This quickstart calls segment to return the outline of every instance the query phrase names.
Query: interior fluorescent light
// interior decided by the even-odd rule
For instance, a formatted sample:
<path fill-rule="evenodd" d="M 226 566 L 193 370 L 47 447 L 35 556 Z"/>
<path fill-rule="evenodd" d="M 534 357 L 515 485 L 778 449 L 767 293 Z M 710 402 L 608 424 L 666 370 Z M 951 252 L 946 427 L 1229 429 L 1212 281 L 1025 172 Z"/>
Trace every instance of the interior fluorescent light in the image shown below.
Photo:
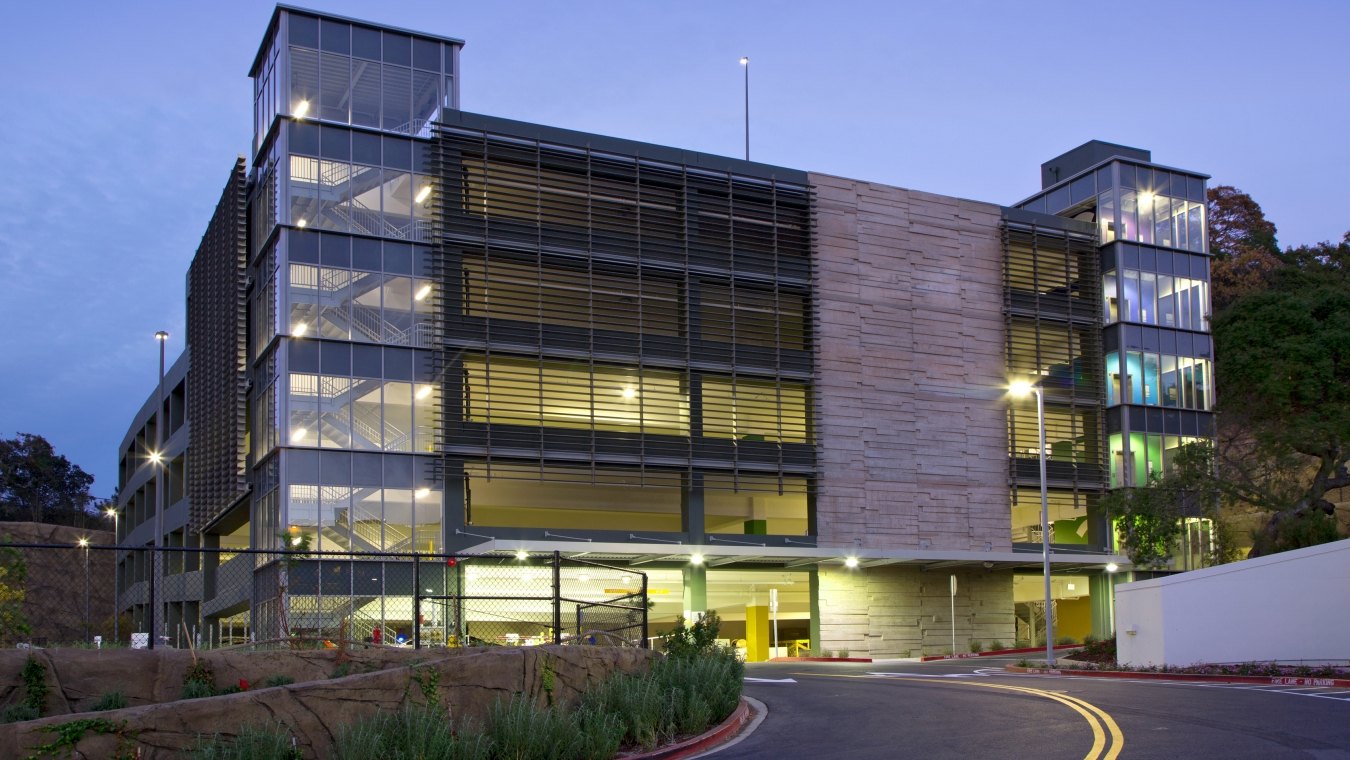
<path fill-rule="evenodd" d="M 298 443 L 303 442 L 307 434 L 307 430 L 304 428 L 296 428 L 291 434 L 290 439 L 292 443 Z"/>
<path fill-rule="evenodd" d="M 422 301 L 429 295 L 432 289 L 432 285 L 428 283 L 419 288 L 414 295 L 414 299 L 417 301 Z"/>
<path fill-rule="evenodd" d="M 625 386 L 622 390 L 622 397 L 626 400 L 631 400 L 635 398 L 637 394 L 636 389 L 632 386 Z"/>
<path fill-rule="evenodd" d="M 309 111 L 309 100 L 301 100 L 296 106 L 293 111 L 293 117 L 297 119 L 303 119 Z"/>
<path fill-rule="evenodd" d="M 301 218 L 302 219 L 298 219 L 296 223 L 297 227 L 302 229 L 306 227 L 307 223 L 305 219 Z"/>
<path fill-rule="evenodd" d="M 415 398 L 418 400 L 423 400 L 430 396 L 433 391 L 433 387 L 430 385 L 423 385 L 416 391 Z"/>
<path fill-rule="evenodd" d="M 426 498 L 430 493 L 430 489 L 426 487 L 423 487 L 416 490 L 414 494 L 416 498 Z"/>
<path fill-rule="evenodd" d="M 308 324 L 304 322 L 300 322 L 293 326 L 292 331 L 292 337 L 303 337 L 307 332 L 308 328 Z"/>
<path fill-rule="evenodd" d="M 430 195 L 432 189 L 430 185 L 424 185 L 418 192 L 415 198 L 415 202 L 419 204 L 424 202 Z"/>

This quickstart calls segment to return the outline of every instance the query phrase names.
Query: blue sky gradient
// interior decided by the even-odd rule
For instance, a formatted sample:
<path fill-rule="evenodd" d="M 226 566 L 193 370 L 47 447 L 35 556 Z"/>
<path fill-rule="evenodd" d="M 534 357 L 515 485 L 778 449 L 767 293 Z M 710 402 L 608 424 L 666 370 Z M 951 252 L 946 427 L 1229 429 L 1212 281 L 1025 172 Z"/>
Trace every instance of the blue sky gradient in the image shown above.
<path fill-rule="evenodd" d="M 1123 2 L 849 2 L 378 3 L 341 1 L 296 5 L 464 39 L 462 105 L 470 111 L 734 156 L 743 150 L 742 54 L 751 57 L 751 157 L 759 161 L 1005 204 L 1038 190 L 1040 163 L 1093 137 L 1149 149 L 1157 162 L 1203 171 L 1247 191 L 1262 204 L 1285 246 L 1334 239 L 1350 228 L 1346 30 L 1350 28 L 1350 2 Z M 0 435 L 36 432 L 96 477 L 95 494 L 106 495 L 115 487 L 117 449 L 131 416 L 153 390 L 157 368 L 156 329 L 170 331 L 170 363 L 182 347 L 185 272 L 235 158 L 251 146 L 251 93 L 247 70 L 271 12 L 268 2 L 12 3 L 0 30 L 1 120 L 9 170 L 0 197 Z"/>

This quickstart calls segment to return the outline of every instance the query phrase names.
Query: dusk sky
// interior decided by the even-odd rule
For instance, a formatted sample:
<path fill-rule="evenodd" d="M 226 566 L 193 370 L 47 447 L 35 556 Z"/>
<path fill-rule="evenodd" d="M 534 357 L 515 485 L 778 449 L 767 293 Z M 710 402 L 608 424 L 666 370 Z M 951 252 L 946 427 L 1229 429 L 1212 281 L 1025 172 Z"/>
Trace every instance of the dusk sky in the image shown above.
<path fill-rule="evenodd" d="M 1203 171 L 1254 196 L 1287 246 L 1339 238 L 1350 226 L 1350 58 L 1345 54 L 1350 2 L 847 2 L 718 2 L 416 3 L 295 0 L 298 6 L 464 39 L 462 101 L 465 110 L 733 156 L 743 152 L 742 54 L 751 57 L 751 156 L 754 160 L 1003 204 L 1015 202 L 1039 189 L 1039 163 L 1093 138 L 1149 149 L 1158 163 Z M 169 362 L 182 350 L 185 273 L 236 156 L 250 148 L 252 107 L 247 71 L 273 8 L 268 2 L 13 2 L 4 12 L 0 122 L 10 169 L 0 189 L 0 436 L 37 432 L 96 478 L 94 494 L 108 496 L 116 486 L 116 452 L 132 416 L 154 389 L 157 367 L 156 329 L 171 332 Z"/>

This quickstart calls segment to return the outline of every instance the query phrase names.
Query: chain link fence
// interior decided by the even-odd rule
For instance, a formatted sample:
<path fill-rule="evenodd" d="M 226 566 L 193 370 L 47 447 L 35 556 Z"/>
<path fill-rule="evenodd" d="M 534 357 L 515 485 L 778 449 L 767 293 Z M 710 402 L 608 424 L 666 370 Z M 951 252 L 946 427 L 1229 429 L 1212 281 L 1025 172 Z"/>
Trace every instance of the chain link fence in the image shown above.
<path fill-rule="evenodd" d="M 48 646 L 216 647 L 475 646 L 522 646 L 551 643 L 648 645 L 647 575 L 636 570 L 564 557 L 557 553 L 490 556 L 94 546 L 0 544 L 0 644 Z"/>

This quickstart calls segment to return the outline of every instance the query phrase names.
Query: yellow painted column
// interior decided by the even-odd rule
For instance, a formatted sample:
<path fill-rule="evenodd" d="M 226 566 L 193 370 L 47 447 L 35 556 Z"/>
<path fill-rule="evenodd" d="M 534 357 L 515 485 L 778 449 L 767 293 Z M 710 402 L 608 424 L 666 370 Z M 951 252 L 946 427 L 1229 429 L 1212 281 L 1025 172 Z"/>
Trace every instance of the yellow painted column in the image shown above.
<path fill-rule="evenodd" d="M 746 661 L 751 662 L 762 662 L 768 660 L 771 641 L 771 628 L 769 620 L 769 606 L 746 606 Z"/>

